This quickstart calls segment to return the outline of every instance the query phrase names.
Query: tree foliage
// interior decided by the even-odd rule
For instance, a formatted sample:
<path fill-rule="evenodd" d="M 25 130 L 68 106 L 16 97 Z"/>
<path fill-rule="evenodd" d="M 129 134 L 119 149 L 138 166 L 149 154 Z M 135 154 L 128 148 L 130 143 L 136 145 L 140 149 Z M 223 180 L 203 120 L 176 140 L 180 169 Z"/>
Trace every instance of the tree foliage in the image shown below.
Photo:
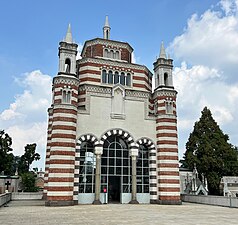
<path fill-rule="evenodd" d="M 36 192 L 40 189 L 37 187 L 36 188 L 35 181 L 35 174 L 32 172 L 27 172 L 22 174 L 21 175 L 22 184 L 23 188 L 23 191 L 28 192 Z"/>
<path fill-rule="evenodd" d="M 10 152 L 12 152 L 11 144 L 12 146 L 12 140 L 10 136 L 2 130 L 0 130 L 0 173 L 2 173 L 10 175 L 13 173 L 13 167 L 14 155 Z"/>
<path fill-rule="evenodd" d="M 237 148 L 229 143 L 228 142 L 229 138 L 227 134 L 224 134 L 217 124 L 213 118 L 210 110 L 206 106 L 202 112 L 201 119 L 197 122 L 195 122 L 194 129 L 190 135 L 187 143 L 186 144 L 186 151 L 184 155 L 184 159 L 180 161 L 182 163 L 182 167 L 186 167 L 190 169 L 193 169 L 195 163 L 200 177 L 202 174 L 207 178 L 209 193 L 212 194 L 219 194 L 219 187 L 220 181 L 222 176 L 238 176 L 238 159 L 237 161 L 238 153 Z"/>
<path fill-rule="evenodd" d="M 20 159 L 18 163 L 18 169 L 20 174 L 24 173 L 29 172 L 30 168 L 30 165 L 34 162 L 32 161 L 36 161 L 40 159 L 40 155 L 37 153 L 36 152 L 36 145 L 35 143 L 33 144 L 28 144 L 25 146 L 25 150 L 24 154 L 20 157 Z"/>

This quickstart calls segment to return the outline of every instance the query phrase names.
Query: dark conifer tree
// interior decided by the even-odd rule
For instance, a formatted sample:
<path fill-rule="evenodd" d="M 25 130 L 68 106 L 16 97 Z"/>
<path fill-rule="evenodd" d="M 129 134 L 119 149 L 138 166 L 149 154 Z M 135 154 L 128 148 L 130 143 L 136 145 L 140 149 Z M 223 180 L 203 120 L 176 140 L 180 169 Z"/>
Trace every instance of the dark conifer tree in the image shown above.
<path fill-rule="evenodd" d="M 195 122 L 194 129 L 190 135 L 187 143 L 186 144 L 186 151 L 184 155 L 184 159 L 180 161 L 182 163 L 182 167 L 186 167 L 193 170 L 194 164 L 196 164 L 199 175 L 204 174 L 207 179 L 208 183 L 209 194 L 217 195 L 220 194 L 219 190 L 219 186 L 222 176 L 238 176 L 238 162 L 237 158 L 238 154 L 237 147 L 233 146 L 228 142 L 229 138 L 227 134 L 224 134 L 217 124 L 213 118 L 210 110 L 206 106 L 202 112 L 201 117 L 198 122 Z"/>

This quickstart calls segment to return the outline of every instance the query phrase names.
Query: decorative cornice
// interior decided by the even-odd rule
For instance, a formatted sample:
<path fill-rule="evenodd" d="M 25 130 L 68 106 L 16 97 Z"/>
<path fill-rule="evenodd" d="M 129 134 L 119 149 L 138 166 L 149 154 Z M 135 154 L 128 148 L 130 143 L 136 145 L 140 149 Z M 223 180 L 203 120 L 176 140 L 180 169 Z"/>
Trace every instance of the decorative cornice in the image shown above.
<path fill-rule="evenodd" d="M 116 87 L 115 86 L 111 87 L 105 87 L 93 85 L 83 85 L 79 87 L 79 91 L 85 91 L 90 92 L 91 96 L 92 95 L 108 96 L 111 97 L 112 93 L 112 89 Z M 125 98 L 130 98 L 136 99 L 134 98 L 141 99 L 148 99 L 151 95 L 151 93 L 142 91 L 132 90 L 125 90 Z M 117 84 L 116 86 L 118 86 Z"/>
<path fill-rule="evenodd" d="M 151 94 L 147 92 L 139 91 L 130 90 L 126 90 L 126 97 L 142 98 L 149 98 Z"/>
<path fill-rule="evenodd" d="M 170 89 L 163 88 L 159 89 L 156 89 L 153 95 L 153 98 L 159 96 L 165 96 L 172 97 L 176 97 L 177 93 L 177 91 L 173 89 Z"/>
<path fill-rule="evenodd" d="M 53 84 L 63 84 L 74 85 L 79 86 L 79 79 L 75 77 L 64 75 L 59 75 L 53 78 Z"/>
<path fill-rule="evenodd" d="M 108 59 L 92 58 L 82 58 L 77 61 L 77 63 L 81 64 L 82 63 L 94 63 L 99 64 L 106 65 L 114 67 L 123 67 L 131 69 L 132 71 L 135 70 L 142 70 L 148 73 L 149 73 L 150 76 L 154 76 L 153 75 L 147 67 L 143 65 L 127 63 L 123 62 L 116 61 Z"/>

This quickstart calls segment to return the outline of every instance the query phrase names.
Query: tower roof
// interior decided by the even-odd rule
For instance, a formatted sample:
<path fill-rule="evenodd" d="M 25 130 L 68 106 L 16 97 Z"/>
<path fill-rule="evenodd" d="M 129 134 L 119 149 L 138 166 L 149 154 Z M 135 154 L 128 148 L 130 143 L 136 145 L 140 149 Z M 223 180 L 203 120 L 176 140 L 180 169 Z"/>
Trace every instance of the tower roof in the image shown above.
<path fill-rule="evenodd" d="M 69 23 L 68 27 L 65 39 L 64 41 L 68 43 L 72 43 L 73 42 L 72 39 L 71 25 Z"/>
<path fill-rule="evenodd" d="M 104 27 L 110 27 L 108 17 L 107 15 L 105 19 L 105 23 Z"/>
<path fill-rule="evenodd" d="M 160 53 L 159 58 L 165 58 L 166 59 L 167 58 L 164 46 L 163 41 L 161 43 Z"/>
<path fill-rule="evenodd" d="M 103 29 L 103 35 L 104 39 L 110 39 L 110 30 L 111 30 L 108 19 L 108 15 L 107 17 L 106 15 L 105 22 Z"/>

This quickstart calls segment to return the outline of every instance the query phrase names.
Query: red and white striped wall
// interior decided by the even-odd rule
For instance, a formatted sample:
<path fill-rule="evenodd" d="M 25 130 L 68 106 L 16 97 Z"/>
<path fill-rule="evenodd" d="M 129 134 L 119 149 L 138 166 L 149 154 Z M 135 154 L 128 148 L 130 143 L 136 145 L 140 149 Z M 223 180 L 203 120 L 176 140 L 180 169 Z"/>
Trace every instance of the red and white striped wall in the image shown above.
<path fill-rule="evenodd" d="M 102 70 L 104 69 L 107 71 L 111 70 L 113 73 L 116 71 L 120 73 L 122 72 L 127 73 L 125 74 L 130 73 L 132 78 L 132 82 L 131 87 L 132 87 L 136 90 L 141 91 L 151 91 L 152 89 L 152 76 L 149 71 L 146 67 L 134 64 L 131 64 L 123 62 L 111 62 L 110 60 L 96 59 L 85 59 L 85 58 L 78 61 L 78 72 L 80 83 L 80 85 L 85 84 L 97 85 L 101 85 L 102 84 L 101 79 L 102 81 Z"/>
<path fill-rule="evenodd" d="M 180 189 L 178 155 L 178 149 L 177 126 L 176 109 L 177 108 L 173 107 L 173 113 L 167 115 L 165 104 L 165 99 L 169 96 L 157 96 L 158 106 L 158 110 L 156 124 L 157 149 L 157 154 L 158 176 L 158 197 L 159 203 L 164 204 L 181 204 L 180 197 Z M 174 106 L 175 104 L 176 96 L 174 96 Z"/>
<path fill-rule="evenodd" d="M 47 138 L 46 154 L 45 167 L 44 183 L 43 198 L 46 199 L 47 195 L 48 178 L 49 168 L 50 153 L 51 145 L 51 138 L 52 130 L 53 114 L 53 110 L 54 109 L 50 108 L 48 110 L 48 121 Z"/>
<path fill-rule="evenodd" d="M 77 78 L 63 78 L 59 76 L 54 78 L 54 102 L 52 112 L 52 123 L 51 136 L 50 151 L 47 188 L 47 194 L 46 205 L 50 206 L 65 205 L 73 205 L 73 194 L 74 174 L 76 138 L 77 114 L 77 98 L 74 97 L 74 95 L 78 95 L 78 83 Z M 65 88 L 65 86 L 70 86 L 72 90 L 72 94 L 70 102 L 66 103 L 62 103 L 62 92 L 58 89 Z"/>

